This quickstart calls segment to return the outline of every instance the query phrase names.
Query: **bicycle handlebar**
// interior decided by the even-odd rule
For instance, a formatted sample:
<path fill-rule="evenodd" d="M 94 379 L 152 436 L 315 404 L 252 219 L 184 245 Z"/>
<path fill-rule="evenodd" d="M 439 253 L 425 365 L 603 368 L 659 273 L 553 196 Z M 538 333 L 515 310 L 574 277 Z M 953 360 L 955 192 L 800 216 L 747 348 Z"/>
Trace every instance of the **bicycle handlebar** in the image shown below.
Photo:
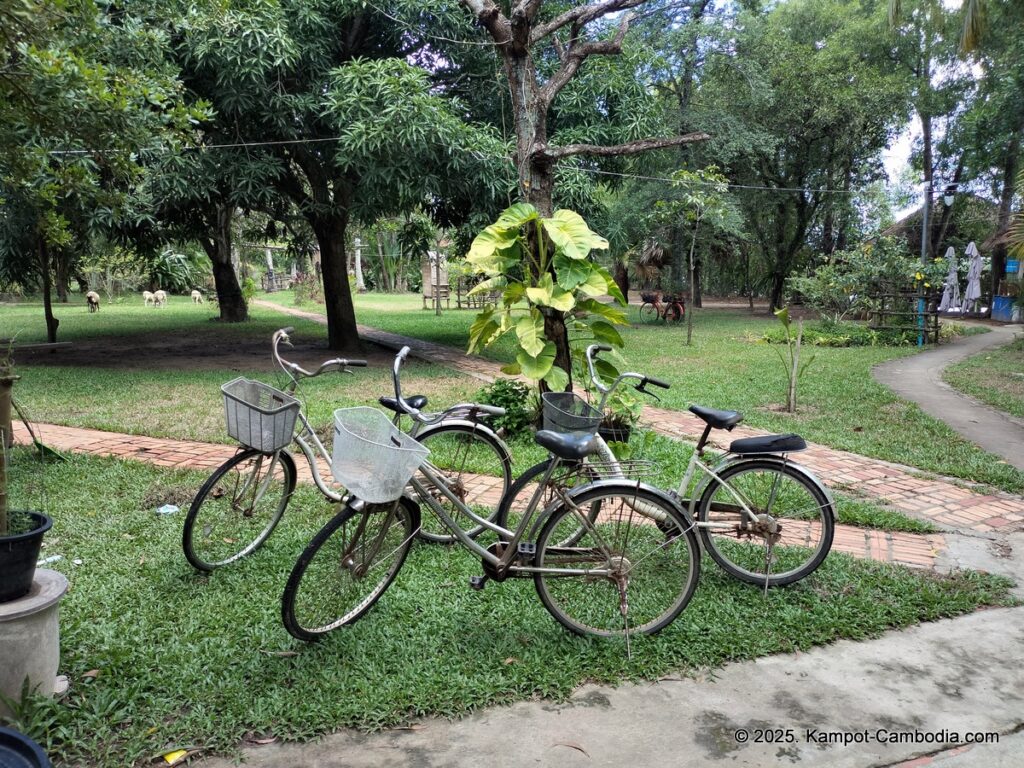
<path fill-rule="evenodd" d="M 314 371 L 309 371 L 303 368 L 296 363 L 285 360 L 280 354 L 279 345 L 283 343 L 291 347 L 289 336 L 294 331 L 294 327 L 286 327 L 274 332 L 272 343 L 272 355 L 275 362 L 290 379 L 291 383 L 290 389 L 294 390 L 298 383 L 299 377 L 306 378 L 312 378 L 332 370 L 339 370 L 343 372 L 349 367 L 367 367 L 367 360 L 357 359 L 336 358 L 325 361 Z"/>
<path fill-rule="evenodd" d="M 591 381 L 595 388 L 602 393 L 602 398 L 598 406 L 599 411 L 603 409 L 608 398 L 621 382 L 627 379 L 637 379 L 641 382 L 635 387 L 638 391 L 656 398 L 654 394 L 647 391 L 645 387 L 649 384 L 665 389 L 669 389 L 671 385 L 662 380 L 633 372 L 626 372 L 619 375 L 610 386 L 605 386 L 595 370 L 595 362 L 598 353 L 604 351 L 612 351 L 612 346 L 604 344 L 594 344 L 587 347 L 586 355 Z"/>

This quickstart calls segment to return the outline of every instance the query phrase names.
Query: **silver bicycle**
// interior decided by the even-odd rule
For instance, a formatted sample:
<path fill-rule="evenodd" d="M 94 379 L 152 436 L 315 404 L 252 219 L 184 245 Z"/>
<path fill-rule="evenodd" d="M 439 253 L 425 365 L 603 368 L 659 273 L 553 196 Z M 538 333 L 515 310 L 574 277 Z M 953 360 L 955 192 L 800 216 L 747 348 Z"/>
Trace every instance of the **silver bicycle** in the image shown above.
<path fill-rule="evenodd" d="M 237 453 L 214 471 L 198 492 L 185 519 L 182 542 L 185 558 L 197 569 L 206 572 L 237 561 L 258 549 L 270 537 L 286 511 L 297 482 L 296 462 L 287 445 L 294 442 L 305 459 L 314 485 L 329 502 L 342 502 L 347 494 L 343 488 L 332 484 L 325 467 L 331 463 L 331 455 L 304 414 L 301 402 L 294 396 L 301 380 L 365 365 L 366 360 L 330 359 L 311 372 L 281 357 L 279 345 L 290 345 L 291 327 L 275 331 L 272 341 L 273 362 L 289 377 L 284 391 L 256 381 L 237 379 L 222 386 L 228 433 L 242 444 Z M 503 408 L 463 402 L 429 417 L 429 424 L 416 422 L 410 436 L 431 450 L 436 474 L 459 498 L 467 498 L 478 488 L 486 485 L 490 492 L 479 497 L 491 502 L 487 516 L 494 518 L 499 499 L 511 485 L 511 456 L 505 443 L 482 420 L 488 416 L 504 414 Z M 448 540 L 432 526 L 421 529 L 420 535 L 431 540 Z M 401 411 L 390 398 L 381 398 L 381 403 L 393 411 L 396 424 Z M 422 409 L 427 403 L 425 396 L 412 398 Z"/>
<path fill-rule="evenodd" d="M 673 496 L 685 507 L 698 528 L 702 547 L 721 568 L 742 581 L 767 587 L 790 584 L 808 576 L 823 563 L 832 546 L 837 508 L 828 490 L 810 471 L 790 459 L 789 454 L 806 449 L 806 442 L 796 434 L 769 435 L 733 440 L 726 455 L 712 465 L 703 461 L 711 429 L 731 430 L 743 420 L 743 414 L 691 405 L 689 409 L 706 425 Z M 498 509 L 497 524 L 506 527 L 515 524 L 539 487 L 550 497 L 573 485 L 622 476 L 629 463 L 619 461 L 599 434 L 595 436 L 596 455 L 564 469 L 552 478 L 548 461 L 529 468 L 518 478 Z M 591 345 L 586 352 L 591 383 L 602 396 L 596 408 L 571 393 L 551 393 L 544 395 L 545 424 L 569 431 L 595 433 L 609 397 L 626 379 L 638 380 L 637 390 L 649 396 L 648 385 L 668 389 L 668 383 L 632 371 L 620 375 L 607 386 L 594 369 L 598 352 L 611 350 L 607 345 Z M 692 495 L 687 492 L 698 471 L 702 477 Z"/>
<path fill-rule="evenodd" d="M 416 468 L 415 446 L 380 414 L 375 426 L 365 414 L 343 409 L 335 413 L 335 452 L 343 449 L 347 461 L 335 467 L 338 481 L 360 488 L 314 538 L 295 564 L 282 597 L 282 620 L 290 635 L 311 641 L 360 618 L 381 596 L 401 569 L 419 527 L 421 504 L 438 517 L 461 545 L 480 558 L 484 574 L 470 580 L 471 587 L 481 590 L 487 582 L 531 577 L 543 605 L 557 621 L 574 633 L 627 639 L 634 633 L 653 634 L 668 625 L 687 606 L 699 579 L 699 546 L 687 515 L 666 493 L 636 480 L 619 477 L 557 492 L 545 507 L 541 491 L 534 494 L 514 531 L 486 519 L 462 500 L 426 460 Z M 552 454 L 542 485 L 565 463 L 578 463 L 597 449 L 592 436 L 539 431 L 535 440 Z M 419 422 L 425 415 L 402 397 L 399 372 L 408 348 L 397 355 L 393 372 L 396 405 Z M 448 510 L 499 536 L 499 540 L 486 547 L 476 542 Z M 365 448 L 343 447 L 363 440 Z M 380 432 L 381 418 L 392 431 Z"/>

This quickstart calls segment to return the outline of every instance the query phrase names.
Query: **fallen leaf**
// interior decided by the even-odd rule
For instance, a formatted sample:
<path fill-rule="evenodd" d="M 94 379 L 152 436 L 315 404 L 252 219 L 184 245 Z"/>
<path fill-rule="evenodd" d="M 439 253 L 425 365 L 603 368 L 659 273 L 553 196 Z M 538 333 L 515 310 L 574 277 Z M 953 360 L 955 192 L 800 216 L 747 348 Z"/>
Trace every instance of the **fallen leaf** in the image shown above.
<path fill-rule="evenodd" d="M 556 742 L 553 746 L 563 746 L 571 748 L 576 750 L 580 752 L 589 758 L 590 756 L 588 752 L 583 748 L 583 746 L 575 742 Z"/>
<path fill-rule="evenodd" d="M 277 741 L 277 736 L 269 736 L 271 737 L 255 738 L 251 739 L 250 742 L 257 745 L 265 745 L 273 743 Z"/>
<path fill-rule="evenodd" d="M 163 754 L 163 759 L 167 764 L 172 766 L 182 762 L 189 754 L 188 750 L 180 749 Z"/>
<path fill-rule="evenodd" d="M 83 678 L 90 679 L 94 679 L 99 676 L 100 672 L 98 669 L 92 669 L 83 674 Z"/>
<path fill-rule="evenodd" d="M 294 651 L 275 651 L 265 650 L 261 649 L 261 652 L 267 655 L 275 656 L 280 657 L 288 657 L 299 656 L 298 652 Z"/>
<path fill-rule="evenodd" d="M 517 663 L 519 663 L 519 660 L 515 657 L 509 657 L 505 659 L 503 663 L 506 665 L 511 665 Z"/>

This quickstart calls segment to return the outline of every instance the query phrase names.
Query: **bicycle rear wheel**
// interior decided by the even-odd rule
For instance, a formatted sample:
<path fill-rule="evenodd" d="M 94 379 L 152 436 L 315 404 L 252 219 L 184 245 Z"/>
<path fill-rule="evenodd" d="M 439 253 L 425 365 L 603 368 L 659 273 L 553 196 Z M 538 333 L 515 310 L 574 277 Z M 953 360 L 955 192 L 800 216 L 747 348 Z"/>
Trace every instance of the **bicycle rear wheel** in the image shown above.
<path fill-rule="evenodd" d="M 548 471 L 553 459 L 548 459 L 527 469 L 515 482 L 501 500 L 495 520 L 497 524 L 513 532 L 518 529 L 539 487 L 540 482 Z M 534 509 L 535 513 L 531 530 L 524 532 L 523 541 L 531 541 L 543 522 L 542 513 L 556 500 L 576 487 L 600 479 L 597 473 L 585 463 L 566 462 L 559 465 L 548 480 Z M 577 531 L 559 542 L 561 546 L 569 546 L 576 541 L 585 529 L 581 525 Z M 586 513 L 591 522 L 596 521 L 600 505 L 595 502 Z"/>
<path fill-rule="evenodd" d="M 501 441 L 486 427 L 465 423 L 442 424 L 423 430 L 415 439 L 431 450 L 428 460 L 448 489 L 483 519 L 494 520 L 499 503 L 512 484 L 511 458 Z M 463 513 L 420 474 L 419 478 L 430 491 L 434 499 L 470 537 L 475 538 L 485 529 Z M 453 543 L 457 539 L 434 513 L 423 515 L 418 536 L 427 541 L 438 543 Z M 428 506 L 421 499 L 421 508 Z"/>
<path fill-rule="evenodd" d="M 256 550 L 268 539 L 284 513 L 295 487 L 296 470 L 293 458 L 284 450 L 269 455 L 253 449 L 245 449 L 217 468 L 201 488 L 192 503 L 184 523 L 182 543 L 185 557 L 192 566 L 201 571 L 210 571 L 238 560 Z"/>
<path fill-rule="evenodd" d="M 350 502 L 318 532 L 300 556 L 292 570 L 282 597 L 282 620 L 289 634 L 300 640 L 317 640 L 334 629 L 355 622 L 376 602 L 390 585 L 405 561 L 419 522 L 419 513 L 415 503 L 403 497 L 397 501 L 380 504 L 367 504 L 356 510 Z"/>
<path fill-rule="evenodd" d="M 558 569 L 558 573 L 534 573 L 535 585 L 542 603 L 557 621 L 575 634 L 616 637 L 638 633 L 654 634 L 669 624 L 685 609 L 699 581 L 700 559 L 696 537 L 684 514 L 663 493 L 632 483 L 607 482 L 595 485 L 572 499 L 574 506 L 564 504 L 555 508 L 546 520 L 537 541 L 535 567 Z M 596 525 L 585 519 L 592 505 L 600 506 Z M 576 537 L 572 546 L 562 546 L 558 543 Z M 582 525 L 585 529 L 580 536 L 575 535 Z"/>
<path fill-rule="evenodd" d="M 733 576 L 748 583 L 770 586 L 783 586 L 804 578 L 819 567 L 831 549 L 835 525 L 832 504 L 820 487 L 798 468 L 780 462 L 753 459 L 739 462 L 719 473 L 722 482 L 713 479 L 701 496 L 697 513 L 701 542 L 712 559 Z M 751 520 L 724 483 L 736 491 L 758 519 Z"/>

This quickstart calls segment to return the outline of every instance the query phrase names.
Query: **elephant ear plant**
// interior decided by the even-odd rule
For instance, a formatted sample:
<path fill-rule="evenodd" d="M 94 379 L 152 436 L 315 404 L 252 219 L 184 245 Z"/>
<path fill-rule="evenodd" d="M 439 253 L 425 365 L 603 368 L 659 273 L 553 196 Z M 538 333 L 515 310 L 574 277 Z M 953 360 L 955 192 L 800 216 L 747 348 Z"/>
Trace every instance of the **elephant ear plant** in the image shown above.
<path fill-rule="evenodd" d="M 570 334 L 578 341 L 597 341 L 620 347 L 624 344 L 615 326 L 629 324 L 623 310 L 596 300 L 608 294 L 620 306 L 626 306 L 625 298 L 608 270 L 591 260 L 590 251 L 608 249 L 608 241 L 592 231 L 577 212 L 559 209 L 550 218 L 543 218 L 531 204 L 518 203 L 505 210 L 494 224 L 489 225 L 474 240 L 466 258 L 473 269 L 487 277 L 470 294 L 499 293 L 498 305 L 488 305 L 476 318 L 470 330 L 469 353 L 476 352 L 508 334 L 516 339 L 515 362 L 501 369 L 508 374 L 525 376 L 552 391 L 569 389 L 572 360 Z"/>

